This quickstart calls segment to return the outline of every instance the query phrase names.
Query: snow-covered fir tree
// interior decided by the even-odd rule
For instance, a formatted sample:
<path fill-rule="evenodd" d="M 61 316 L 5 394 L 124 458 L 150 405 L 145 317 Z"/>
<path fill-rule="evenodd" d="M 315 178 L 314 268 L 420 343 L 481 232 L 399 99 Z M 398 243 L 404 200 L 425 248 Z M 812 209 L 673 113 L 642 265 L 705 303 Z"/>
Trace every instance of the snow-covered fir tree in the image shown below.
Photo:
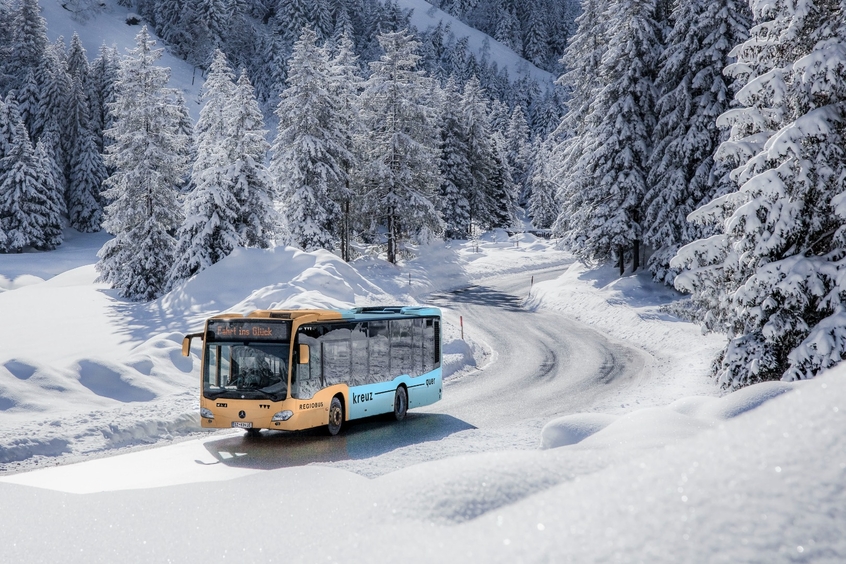
<path fill-rule="evenodd" d="M 508 128 L 504 134 L 506 141 L 508 165 L 510 168 L 513 179 L 519 190 L 520 202 L 525 204 L 529 196 L 527 175 L 531 160 L 530 132 L 522 106 L 516 105 L 510 118 Z"/>
<path fill-rule="evenodd" d="M 228 105 L 229 131 L 224 140 L 224 145 L 231 163 L 230 175 L 234 182 L 234 191 L 239 208 L 237 224 L 242 246 L 264 248 L 271 247 L 280 228 L 280 218 L 274 206 L 277 194 L 275 186 L 265 163 L 269 145 L 262 115 L 253 86 L 243 69 L 236 84 L 233 98 Z"/>
<path fill-rule="evenodd" d="M 603 16 L 607 0 L 585 0 L 582 13 L 576 20 L 578 31 L 571 37 L 562 60 L 569 70 L 558 78 L 557 83 L 568 95 L 567 110 L 552 138 L 554 142 L 553 157 L 558 164 L 556 175 L 547 179 L 558 186 L 556 199 L 561 207 L 559 215 L 553 225 L 553 231 L 560 236 L 569 230 L 573 212 L 580 209 L 591 178 L 590 169 L 592 162 L 590 158 L 590 148 L 594 141 L 595 132 L 593 120 L 599 117 L 591 112 L 591 106 L 597 98 L 604 85 L 600 72 L 603 57 L 607 47 L 607 21 Z"/>
<path fill-rule="evenodd" d="M 736 96 L 742 107 L 725 112 L 718 123 L 731 128 L 729 140 L 721 145 L 716 157 L 736 167 L 732 174 L 738 188 L 695 211 L 692 219 L 718 226 L 719 233 L 684 246 L 670 266 L 687 268 L 675 279 L 677 287 L 693 293 L 693 299 L 707 310 L 706 327 L 726 331 L 731 339 L 716 365 L 716 376 L 723 387 L 732 388 L 764 380 L 810 378 L 841 360 L 846 352 L 846 316 L 844 308 L 846 259 L 846 195 L 843 180 L 846 176 L 843 123 L 846 100 L 846 58 L 843 47 L 846 42 L 840 4 L 812 1 L 798 4 L 751 1 L 755 24 L 747 41 L 733 51 L 738 61 L 727 69 L 731 76 L 746 83 Z"/>
<path fill-rule="evenodd" d="M 28 71 L 37 68 L 48 45 L 46 22 L 41 15 L 38 0 L 19 0 L 16 7 L 12 9 L 12 19 L 9 26 L 12 34 L 12 41 L 9 56 L 2 59 L 2 66 L 3 74 L 7 74 L 5 91 L 19 88 L 25 79 Z"/>
<path fill-rule="evenodd" d="M 553 149 L 551 140 L 536 144 L 534 165 L 530 172 L 528 183 L 530 196 L 527 205 L 528 211 L 534 227 L 542 229 L 550 229 L 559 215 L 559 206 L 556 198 L 557 186 L 553 180 L 555 175 L 553 160 Z"/>
<path fill-rule="evenodd" d="M 354 235 L 353 215 L 354 211 L 353 200 L 355 196 L 350 181 L 351 171 L 358 166 L 358 157 L 355 145 L 355 135 L 359 127 L 358 110 L 358 98 L 363 82 L 360 76 L 359 60 L 354 51 L 354 42 L 350 32 L 344 32 L 335 42 L 336 48 L 330 62 L 329 85 L 330 93 L 335 102 L 334 129 L 345 150 L 338 153 L 339 161 L 344 174 L 344 182 L 343 187 L 339 185 L 336 193 L 341 209 L 342 221 L 334 224 L 334 235 L 340 242 L 341 257 L 348 262 L 352 258 L 351 242 Z"/>
<path fill-rule="evenodd" d="M 407 31 L 381 33 L 378 38 L 384 52 L 380 59 L 370 63 L 372 74 L 365 83 L 361 98 L 363 133 L 360 138 L 362 161 L 358 177 L 362 198 L 362 212 L 374 225 L 385 228 L 387 240 L 387 260 L 395 263 L 401 242 L 406 239 L 418 240 L 441 230 L 442 224 L 433 202 L 440 180 L 438 165 L 439 133 L 436 126 L 437 115 L 431 101 L 432 83 L 424 71 L 418 70 L 419 44 Z"/>
<path fill-rule="evenodd" d="M 203 86 L 203 106 L 195 129 L 196 141 L 196 155 L 191 170 L 191 192 L 185 197 L 184 210 L 185 219 L 179 228 L 176 259 L 170 273 L 170 285 L 190 277 L 226 257 L 241 244 L 238 222 L 240 206 L 235 194 L 235 180 L 231 175 L 231 164 L 227 149 L 224 145 L 226 137 L 230 134 L 228 109 L 235 93 L 234 75 L 222 51 L 216 50 L 208 76 Z"/>
<path fill-rule="evenodd" d="M 95 232 L 101 230 L 102 212 L 102 201 L 101 197 L 102 183 L 108 175 L 94 135 L 90 128 L 89 105 L 81 79 L 76 75 L 73 79 L 73 90 L 69 100 L 67 122 L 69 131 L 75 142 L 69 147 L 68 164 L 69 169 L 66 202 L 70 225 L 81 232 Z"/>
<path fill-rule="evenodd" d="M 279 119 L 279 129 L 272 148 L 271 171 L 280 192 L 281 212 L 285 219 L 286 231 L 290 241 L 308 251 L 319 248 L 332 249 L 339 243 L 333 225 L 342 218 L 341 203 L 345 198 L 347 172 L 343 161 L 349 161 L 346 139 L 336 127 L 335 118 L 340 110 L 339 100 L 333 96 L 331 85 L 330 55 L 327 49 L 317 45 L 317 35 L 309 26 L 302 31 L 289 63 L 288 86 L 282 94 L 276 113 Z"/>
<path fill-rule="evenodd" d="M 721 72 L 732 60 L 729 56 L 730 49 L 746 40 L 751 19 L 747 2 L 739 0 L 693 0 L 677 4 L 672 17 L 674 23 L 661 58 L 661 69 L 656 79 L 658 120 L 653 133 L 653 148 L 649 163 L 649 190 L 645 198 L 644 239 L 654 250 L 649 261 L 650 269 L 657 280 L 672 284 L 677 272 L 668 265 L 680 247 L 709 233 L 702 231 L 701 224 L 691 223 L 686 218 L 691 212 L 727 189 L 729 168 L 724 164 L 713 160 L 718 145 L 728 137 L 715 126 L 717 117 L 730 108 L 736 89 Z"/>
<path fill-rule="evenodd" d="M 464 122 L 461 111 L 461 96 L 451 76 L 443 89 L 441 104 L 441 121 L 440 168 L 442 179 L 439 191 L 438 205 L 445 227 L 444 235 L 448 239 L 467 239 L 470 234 L 470 204 L 467 197 L 467 190 L 472 184 L 472 176 L 468 159 L 468 150 Z"/>
<path fill-rule="evenodd" d="M 63 218 L 66 214 L 64 195 L 60 191 L 61 184 L 59 178 L 61 174 L 54 160 L 54 152 L 52 144 L 56 142 L 53 136 L 48 132 L 36 144 L 34 157 L 40 181 L 41 192 L 38 199 L 41 203 L 41 242 L 36 246 L 47 251 L 57 248 L 63 241 Z"/>
<path fill-rule="evenodd" d="M 18 105 L 18 111 L 23 121 L 26 126 L 31 139 L 36 138 L 34 129 L 40 105 L 40 89 L 35 78 L 35 69 L 29 69 L 23 82 L 19 89 L 15 91 L 15 95 Z"/>
<path fill-rule="evenodd" d="M 113 125 L 111 115 L 108 110 L 108 104 L 115 102 L 115 90 L 114 85 L 118 77 L 119 67 L 117 52 L 113 49 L 101 46 L 97 58 L 90 66 L 90 76 L 88 93 L 90 116 L 89 125 L 100 153 L 104 153 L 104 144 L 103 131 Z"/>
<path fill-rule="evenodd" d="M 591 130 L 583 135 L 587 141 L 575 166 L 586 182 L 577 195 L 568 186 L 567 197 L 561 199 L 566 226 L 563 230 L 564 241 L 582 260 L 601 261 L 617 260 L 622 274 L 628 261 L 637 269 L 640 262 L 640 245 L 643 238 L 643 199 L 647 190 L 647 169 L 652 129 L 655 122 L 654 108 L 655 100 L 653 80 L 660 47 L 659 25 L 654 18 L 655 0 L 613 0 L 606 11 L 608 45 L 599 68 L 599 74 L 604 85 L 586 119 Z"/>
<path fill-rule="evenodd" d="M 508 163 L 507 150 L 507 143 L 505 137 L 500 132 L 494 132 L 491 141 L 493 169 L 490 179 L 490 191 L 494 203 L 492 227 L 507 228 L 515 224 L 517 217 L 517 210 L 519 206 L 519 186 L 513 180 Z"/>
<path fill-rule="evenodd" d="M 460 107 L 461 117 L 464 129 L 464 139 L 467 146 L 466 158 L 470 169 L 470 184 L 464 188 L 470 205 L 471 222 L 476 223 L 486 229 L 499 227 L 497 211 L 500 203 L 497 199 L 497 188 L 493 182 L 494 176 L 498 174 L 495 154 L 497 150 L 488 116 L 488 101 L 478 80 L 474 76 L 466 83 L 462 92 Z"/>
<path fill-rule="evenodd" d="M 69 129 L 69 117 L 68 106 L 73 86 L 72 80 L 68 74 L 63 61 L 63 48 L 59 43 L 47 46 L 44 52 L 36 72 L 35 78 L 40 90 L 39 108 L 33 124 L 29 129 L 33 131 L 33 138 L 40 138 L 48 127 L 58 127 L 58 143 L 55 148 L 55 160 L 63 172 L 62 185 L 63 192 L 67 189 L 67 175 L 69 149 L 73 146 L 73 136 Z"/>
<path fill-rule="evenodd" d="M 5 103 L 12 132 L 12 139 L 4 157 L 0 161 L 0 229 L 5 235 L 5 252 L 21 252 L 24 248 L 32 246 L 41 249 L 53 248 L 47 243 L 53 241 L 53 237 L 45 237 L 44 227 L 51 218 L 48 203 L 44 199 L 44 170 L 40 168 L 41 163 L 37 159 L 25 127 L 14 107 L 14 101 L 9 95 Z"/>
<path fill-rule="evenodd" d="M 177 188 L 183 181 L 188 163 L 189 140 L 182 130 L 181 124 L 184 108 L 179 107 L 180 95 L 166 87 L 170 71 L 154 65 L 161 55 L 145 26 L 136 37 L 137 47 L 121 60 L 116 99 L 111 108 L 115 116 L 115 125 L 106 133 L 114 142 L 108 147 L 107 162 L 116 171 L 104 182 L 108 188 L 103 195 L 112 202 L 106 207 L 103 226 L 116 237 L 104 245 L 98 254 L 100 260 L 96 265 L 101 280 L 112 284 L 123 297 L 136 300 L 151 300 L 160 295 L 166 286 L 169 271 L 174 262 L 175 240 L 173 234 L 181 222 L 181 211 L 177 201 Z"/>

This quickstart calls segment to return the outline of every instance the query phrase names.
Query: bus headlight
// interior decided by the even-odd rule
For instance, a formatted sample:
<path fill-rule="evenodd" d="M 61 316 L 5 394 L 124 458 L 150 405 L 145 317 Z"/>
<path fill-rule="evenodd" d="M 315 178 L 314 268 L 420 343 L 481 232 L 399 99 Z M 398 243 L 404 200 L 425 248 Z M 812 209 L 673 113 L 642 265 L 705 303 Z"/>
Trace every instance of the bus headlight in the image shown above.
<path fill-rule="evenodd" d="M 202 407 L 204 408 L 201 408 L 200 413 L 201 418 L 210 419 L 214 419 L 214 414 L 210 409 L 206 408 Z"/>
<path fill-rule="evenodd" d="M 293 416 L 293 412 L 289 410 L 284 410 L 273 415 L 271 421 L 273 422 L 286 421 Z"/>

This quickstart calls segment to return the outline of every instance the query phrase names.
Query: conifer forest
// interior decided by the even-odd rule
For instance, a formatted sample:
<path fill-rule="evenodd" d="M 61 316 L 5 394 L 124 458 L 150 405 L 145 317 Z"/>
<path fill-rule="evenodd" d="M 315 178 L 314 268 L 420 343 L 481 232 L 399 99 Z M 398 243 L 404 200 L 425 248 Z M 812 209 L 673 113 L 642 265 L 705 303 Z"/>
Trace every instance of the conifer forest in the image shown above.
<path fill-rule="evenodd" d="M 50 42 L 38 0 L 0 0 L 0 253 L 49 251 L 62 245 L 64 229 L 112 234 L 99 253 L 98 275 L 127 299 L 152 301 L 240 247 L 295 246 L 307 251 L 325 248 L 347 261 L 377 253 L 393 263 L 410 257 L 432 240 L 469 239 L 480 231 L 526 229 L 523 218 L 588 264 L 613 264 L 622 277 L 640 270 L 690 296 L 673 313 L 728 337 L 712 368 L 718 384 L 729 390 L 765 380 L 807 380 L 846 356 L 846 2 L 811 0 L 435 0 L 430 3 L 510 49 L 540 72 L 515 72 L 446 26 L 417 30 L 408 11 L 392 0 L 118 0 L 138 14 L 136 46 L 124 52 L 104 44 L 97 53 L 87 53 L 77 35 Z M 169 86 L 170 70 L 159 63 L 164 49 L 198 68 L 204 78 L 198 120 L 191 117 L 183 92 Z"/>

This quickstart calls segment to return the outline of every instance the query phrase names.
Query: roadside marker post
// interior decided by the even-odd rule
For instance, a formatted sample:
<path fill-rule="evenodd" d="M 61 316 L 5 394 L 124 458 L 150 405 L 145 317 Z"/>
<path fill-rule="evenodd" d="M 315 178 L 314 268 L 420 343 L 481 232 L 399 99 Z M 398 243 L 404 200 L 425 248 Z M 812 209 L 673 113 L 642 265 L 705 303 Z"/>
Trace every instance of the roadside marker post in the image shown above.
<path fill-rule="evenodd" d="M 463 316 L 460 316 L 460 321 L 461 335 L 461 339 L 464 340 L 464 335 L 463 320 Z"/>

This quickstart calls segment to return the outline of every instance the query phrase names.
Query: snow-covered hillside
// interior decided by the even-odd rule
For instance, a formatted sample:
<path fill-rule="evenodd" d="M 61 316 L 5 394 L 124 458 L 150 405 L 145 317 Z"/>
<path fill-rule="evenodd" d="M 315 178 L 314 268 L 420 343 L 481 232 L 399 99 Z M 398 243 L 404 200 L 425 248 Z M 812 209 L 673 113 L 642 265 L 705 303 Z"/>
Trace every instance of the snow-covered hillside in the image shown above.
<path fill-rule="evenodd" d="M 440 290 L 560 266 L 566 272 L 550 281 L 527 285 L 526 306 L 570 312 L 592 327 L 639 347 L 655 359 L 650 379 L 637 382 L 620 406 L 605 412 L 576 413 L 551 420 L 537 435 L 538 449 L 501 449 L 474 455 L 460 450 L 489 436 L 466 428 L 464 442 L 443 441 L 438 460 L 390 467 L 373 443 L 381 434 L 410 432 L 376 421 L 335 442 L 318 434 L 303 434 L 306 457 L 275 464 L 285 448 L 270 435 L 254 442 L 227 431 L 177 441 L 171 446 L 12 475 L 20 466 L 3 463 L 0 500 L 4 557 L 16 561 L 109 562 L 117 554 L 131 563 L 163 559 L 185 563 L 237 557 L 255 562 L 314 560 L 368 562 L 392 560 L 400 546 L 407 561 L 714 561 L 779 561 L 840 562 L 846 555 L 842 531 L 846 523 L 846 416 L 846 376 L 840 368 L 809 383 L 757 385 L 721 398 L 706 375 L 708 360 L 722 343 L 701 337 L 697 328 L 660 313 L 659 305 L 677 297 L 638 276 L 620 278 L 573 263 L 570 256 L 525 235 L 520 244 L 498 232 L 479 244 L 436 245 L 398 268 L 373 258 L 346 265 L 327 253 L 303 253 L 289 249 L 241 251 L 151 305 L 127 303 L 93 281 L 91 268 L 54 254 L 71 269 L 50 278 L 38 254 L 29 255 L 36 276 L 50 279 L 0 293 L 0 308 L 6 315 L 0 364 L 2 457 L 13 457 L 43 438 L 34 461 L 62 460 L 61 451 L 106 453 L 106 449 L 196 433 L 196 360 L 178 356 L 178 337 L 210 313 L 231 308 L 412 301 Z M 453 354 L 450 370 L 471 370 L 475 358 L 497 353 L 459 340 L 457 319 L 447 311 L 446 354 Z M 376 470 L 371 480 L 344 468 L 349 456 Z M 285 521 L 276 535 L 255 534 L 256 523 L 275 523 Z M 326 536 L 326 517 L 344 524 L 342 534 Z M 214 515 L 227 522 L 226 535 L 206 523 Z M 410 443 L 393 455 L 413 459 L 416 446 Z M 69 251 L 84 257 L 85 236 Z M 25 262 L 17 262 L 13 279 L 25 276 Z M 89 235 L 89 252 L 101 241 Z"/>

